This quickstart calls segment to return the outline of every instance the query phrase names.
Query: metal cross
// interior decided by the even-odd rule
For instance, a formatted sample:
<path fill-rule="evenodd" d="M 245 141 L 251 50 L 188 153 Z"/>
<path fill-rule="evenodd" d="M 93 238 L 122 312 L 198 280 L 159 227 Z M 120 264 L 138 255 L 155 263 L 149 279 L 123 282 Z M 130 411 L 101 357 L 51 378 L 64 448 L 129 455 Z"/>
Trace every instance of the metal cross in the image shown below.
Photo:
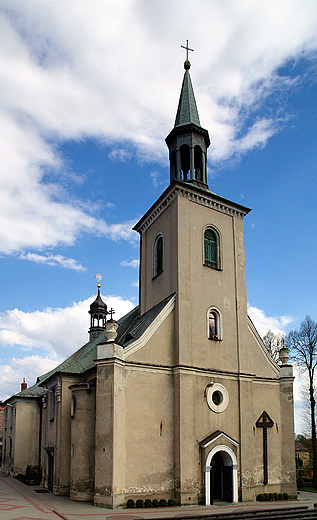
<path fill-rule="evenodd" d="M 191 50 L 189 51 L 194 51 L 194 49 L 189 48 L 188 45 L 188 40 L 186 40 L 186 46 L 182 46 L 181 44 L 181 48 L 187 49 L 186 50 L 186 61 L 188 61 L 188 51 Z"/>
<path fill-rule="evenodd" d="M 100 271 L 99 270 L 96 276 L 95 274 L 95 276 L 98 281 L 98 282 L 97 286 L 100 287 L 100 280 L 103 278 L 101 274 L 100 275 Z"/>
<path fill-rule="evenodd" d="M 113 315 L 115 312 L 112 307 L 109 312 L 108 310 L 108 315 L 109 313 L 111 317 L 111 321 L 113 316 Z"/>

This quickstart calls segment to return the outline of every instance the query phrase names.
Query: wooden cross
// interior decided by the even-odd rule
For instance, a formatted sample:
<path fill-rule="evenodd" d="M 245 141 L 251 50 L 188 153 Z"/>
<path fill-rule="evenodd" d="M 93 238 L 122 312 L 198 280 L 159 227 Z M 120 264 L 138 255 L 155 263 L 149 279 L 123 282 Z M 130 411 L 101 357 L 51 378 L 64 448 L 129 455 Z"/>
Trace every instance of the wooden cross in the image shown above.
<path fill-rule="evenodd" d="M 263 411 L 263 412 L 259 418 L 256 423 L 256 427 L 258 428 L 262 428 L 263 430 L 263 457 L 264 477 L 263 484 L 266 485 L 268 484 L 268 461 L 267 438 L 267 428 L 269 428 L 273 427 L 274 423 L 266 411 Z"/>
<path fill-rule="evenodd" d="M 191 50 L 189 51 L 194 51 L 194 49 L 189 48 L 188 45 L 188 40 L 186 40 L 186 46 L 182 46 L 181 44 L 181 48 L 187 49 L 186 50 L 186 61 L 188 61 L 188 51 Z"/>

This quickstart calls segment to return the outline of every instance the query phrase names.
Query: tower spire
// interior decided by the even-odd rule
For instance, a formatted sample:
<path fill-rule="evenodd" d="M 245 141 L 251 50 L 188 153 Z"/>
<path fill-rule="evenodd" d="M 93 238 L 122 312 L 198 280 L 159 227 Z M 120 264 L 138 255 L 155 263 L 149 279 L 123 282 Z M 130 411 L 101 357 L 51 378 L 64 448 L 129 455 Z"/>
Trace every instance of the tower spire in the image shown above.
<path fill-rule="evenodd" d="M 186 40 L 186 46 L 180 46 L 186 50 L 186 60 L 184 64 L 185 71 L 175 121 L 174 128 L 166 138 L 166 142 L 169 149 L 170 167 L 170 182 L 176 181 L 190 182 L 204 188 L 208 188 L 207 181 L 207 149 L 210 144 L 210 140 L 208 131 L 201 127 L 200 121 L 193 88 L 189 71 L 190 67 L 190 63 L 188 60 L 188 51 L 194 51 L 188 47 L 188 40 Z"/>

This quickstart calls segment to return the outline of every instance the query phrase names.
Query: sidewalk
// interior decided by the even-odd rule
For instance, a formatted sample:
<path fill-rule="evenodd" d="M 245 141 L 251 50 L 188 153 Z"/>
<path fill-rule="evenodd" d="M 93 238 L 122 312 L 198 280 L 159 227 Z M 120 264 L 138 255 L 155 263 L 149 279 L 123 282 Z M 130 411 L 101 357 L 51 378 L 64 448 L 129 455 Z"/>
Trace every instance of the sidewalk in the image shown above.
<path fill-rule="evenodd" d="M 261 502 L 249 502 L 234 504 L 219 502 L 212 506 L 190 506 L 143 509 L 128 509 L 124 508 L 114 510 L 95 507 L 92 503 L 71 501 L 67 496 L 55 496 L 49 492 L 44 492 L 40 486 L 27 486 L 12 478 L 0 474 L 0 515 L 2 520 L 18 520 L 22 519 L 39 520 L 54 520 L 58 518 L 65 520 L 85 520 L 86 516 L 94 520 L 128 520 L 166 518 L 183 518 L 194 515 L 210 515 L 217 513 L 249 511 L 255 509 L 286 508 L 303 505 L 307 505 L 312 509 L 317 501 L 317 493 L 299 492 L 297 501 Z M 37 494 L 36 490 L 42 491 Z"/>

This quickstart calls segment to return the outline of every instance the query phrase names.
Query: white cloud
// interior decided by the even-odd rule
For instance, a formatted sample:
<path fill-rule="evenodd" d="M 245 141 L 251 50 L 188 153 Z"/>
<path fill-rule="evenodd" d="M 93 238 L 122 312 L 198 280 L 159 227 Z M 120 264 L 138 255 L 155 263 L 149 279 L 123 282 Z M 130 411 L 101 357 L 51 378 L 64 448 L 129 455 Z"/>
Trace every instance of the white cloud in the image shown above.
<path fill-rule="evenodd" d="M 76 303 L 66 308 L 48 308 L 43 311 L 25 312 L 16 309 L 0 314 L 0 346 L 2 350 L 2 358 L 4 358 L 5 347 L 7 355 L 11 347 L 15 357 L 0 360 L 0 385 L 1 391 L 0 400 L 19 391 L 21 381 L 24 376 L 29 384 L 34 384 L 36 377 L 57 366 L 60 362 L 79 348 L 88 341 L 89 317 L 88 310 L 95 297 Z M 108 307 L 115 310 L 114 318 L 117 320 L 131 310 L 134 306 L 131 302 L 116 296 L 101 296 Z M 16 351 L 22 354 L 18 358 Z"/>
<path fill-rule="evenodd" d="M 38 376 L 47 372 L 57 366 L 62 360 L 62 358 L 54 357 L 51 358 L 47 356 L 31 355 L 33 356 L 27 356 L 23 358 L 10 358 L 7 363 L 1 363 L 0 368 L 1 394 L 0 399 L 3 400 L 14 394 L 19 392 L 21 389 L 20 385 L 24 377 L 29 387 L 35 383 Z"/>
<path fill-rule="evenodd" d="M 19 258 L 31 261 L 36 263 L 45 264 L 52 266 L 59 265 L 65 268 L 71 269 L 77 271 L 85 271 L 88 270 L 84 267 L 74 259 L 65 257 L 61 255 L 46 254 L 46 256 L 41 255 L 33 253 L 28 253 L 26 254 L 22 253 Z"/>
<path fill-rule="evenodd" d="M 276 334 L 284 332 L 284 328 L 295 320 L 295 318 L 291 316 L 286 316 L 270 317 L 265 315 L 264 311 L 255 307 L 248 305 L 248 313 L 257 330 L 262 337 L 270 330 Z"/>
<path fill-rule="evenodd" d="M 113 147 L 110 158 L 125 161 L 133 152 L 142 160 L 168 162 L 164 138 L 172 127 L 181 83 L 184 34 L 191 34 L 190 45 L 196 49 L 191 58 L 194 65 L 192 74 L 202 125 L 208 129 L 213 141 L 209 156 L 214 163 L 244 154 L 256 147 L 264 146 L 286 117 L 282 94 L 300 86 L 300 81 L 278 76 L 276 70 L 288 60 L 311 55 L 316 52 L 317 6 L 315 0 L 261 0 L 196 1 L 194 11 L 190 0 L 154 2 L 123 0 L 117 4 L 109 0 L 34 2 L 27 0 L 4 0 L 0 14 L 0 62 L 2 81 L 0 96 L 0 143 L 1 163 L 0 250 L 6 254 L 29 248 L 37 249 L 74 244 L 80 233 L 102 234 L 111 239 L 135 240 L 127 222 L 113 227 L 93 217 L 90 209 L 70 199 L 55 177 L 55 184 L 46 184 L 45 171 L 65 172 L 65 166 L 56 146 L 61 142 L 92 137 Z M 276 108 L 271 108 L 269 114 L 261 114 L 265 101 L 273 94 Z M 152 175 L 154 185 L 158 176 Z"/>
<path fill-rule="evenodd" d="M 139 267 L 139 260 L 137 259 L 133 259 L 130 261 L 122 261 L 121 264 L 123 266 L 137 268 Z"/>
<path fill-rule="evenodd" d="M 30 350 L 40 348 L 51 354 L 62 356 L 68 356 L 82 345 L 88 340 L 87 331 L 89 327 L 89 306 L 95 298 L 91 298 L 77 303 L 65 308 L 48 308 L 43 311 L 25 312 L 18 309 L 10 310 L 0 314 L 0 344 L 4 347 L 10 347 L 21 346 Z M 107 305 L 116 311 L 115 318 L 118 319 L 133 308 L 133 304 L 127 300 L 123 300 L 119 297 L 113 296 L 105 296 L 103 299 Z"/>

